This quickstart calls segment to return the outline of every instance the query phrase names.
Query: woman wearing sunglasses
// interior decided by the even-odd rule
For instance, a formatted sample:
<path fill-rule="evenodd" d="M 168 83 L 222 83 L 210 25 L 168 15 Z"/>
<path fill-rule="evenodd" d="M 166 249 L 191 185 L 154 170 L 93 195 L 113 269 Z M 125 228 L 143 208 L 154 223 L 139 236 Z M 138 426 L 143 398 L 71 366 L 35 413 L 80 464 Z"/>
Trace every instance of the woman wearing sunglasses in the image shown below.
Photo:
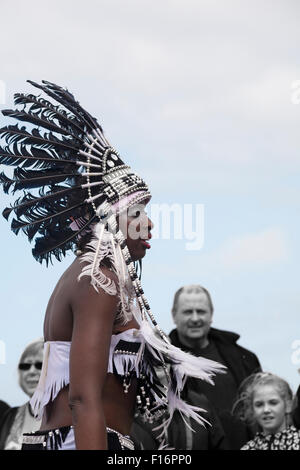
<path fill-rule="evenodd" d="M 35 419 L 29 401 L 23 405 L 18 407 L 9 408 L 6 412 L 1 422 L 0 435 L 0 450 L 20 450 L 22 445 L 22 433 L 36 431 L 40 426 L 40 421 Z M 31 343 L 26 347 L 21 356 L 18 367 L 19 383 L 22 390 L 30 399 L 33 395 L 39 380 L 42 366 L 44 341 L 40 339 Z"/>

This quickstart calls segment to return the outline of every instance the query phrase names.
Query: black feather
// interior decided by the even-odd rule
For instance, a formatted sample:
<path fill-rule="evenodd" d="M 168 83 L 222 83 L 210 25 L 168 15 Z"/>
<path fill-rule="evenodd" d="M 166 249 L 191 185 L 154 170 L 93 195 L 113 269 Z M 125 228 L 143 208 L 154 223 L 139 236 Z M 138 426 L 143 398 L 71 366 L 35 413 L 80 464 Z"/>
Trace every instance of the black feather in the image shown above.
<path fill-rule="evenodd" d="M 0 184 L 2 185 L 3 189 L 3 190 L 7 195 L 11 187 L 14 183 L 14 181 L 5 175 L 4 172 L 1 172 L 0 175 Z"/>
<path fill-rule="evenodd" d="M 30 193 L 26 193 L 23 197 L 19 198 L 15 201 L 14 205 L 8 208 L 5 208 L 2 214 L 8 220 L 9 215 L 13 212 L 19 217 L 23 215 L 29 208 L 32 209 L 36 207 L 36 206 L 45 207 L 45 204 L 49 204 L 52 199 L 58 199 L 64 197 L 72 191 L 77 191 L 81 189 L 80 185 L 71 187 L 55 186 L 51 187 L 51 192 L 45 193 L 43 187 L 39 192 L 39 197 L 35 196 Z"/>
<path fill-rule="evenodd" d="M 42 82 L 48 90 L 51 89 L 56 95 L 60 97 L 63 102 L 64 106 L 68 108 L 68 106 L 72 108 L 72 110 L 74 106 L 76 110 L 88 120 L 93 128 L 97 128 L 98 127 L 102 130 L 98 123 L 96 119 L 89 114 L 86 110 L 81 107 L 80 103 L 76 101 L 74 96 L 66 89 L 59 86 L 51 82 L 42 79 Z M 66 102 L 68 105 L 67 107 Z"/>
<path fill-rule="evenodd" d="M 75 102 L 75 100 L 70 98 L 71 95 L 67 98 L 60 93 L 51 89 L 48 85 L 41 85 L 33 81 L 27 80 L 31 85 L 44 91 L 47 95 L 51 97 L 64 106 L 76 116 L 79 120 L 83 121 L 90 131 L 95 128 L 100 127 L 93 122 L 88 114 L 79 104 Z M 49 82 L 45 82 L 48 84 Z M 63 89 L 59 87 L 58 88 Z"/>
<path fill-rule="evenodd" d="M 31 94 L 19 94 L 14 94 L 14 101 L 16 105 L 19 104 L 27 105 L 30 104 L 29 111 L 38 112 L 41 117 L 56 119 L 63 128 L 67 130 L 72 129 L 76 134 L 76 131 L 79 135 L 84 134 L 85 130 L 84 124 L 80 121 L 71 113 L 66 112 L 64 109 L 59 106 L 55 106 L 49 101 Z"/>
<path fill-rule="evenodd" d="M 53 170 L 42 170 L 36 171 L 30 170 L 26 170 L 21 167 L 17 167 L 14 172 L 14 179 L 7 178 L 5 174 L 1 173 L 0 183 L 3 185 L 4 192 L 8 193 L 9 190 L 12 189 L 12 194 L 18 190 L 35 188 L 43 186 L 49 186 L 53 184 L 69 180 L 69 179 L 74 177 L 74 173 L 64 174 L 62 171 L 58 173 L 59 169 Z"/>
<path fill-rule="evenodd" d="M 51 132 L 42 134 L 36 128 L 32 129 L 31 133 L 27 131 L 23 125 L 20 129 L 17 124 L 15 125 L 10 125 L 0 129 L 0 137 L 4 137 L 8 144 L 16 143 L 20 143 L 32 145 L 34 144 L 40 146 L 44 148 L 57 150 L 58 148 L 67 149 L 77 153 L 80 148 L 78 144 L 73 143 L 73 145 L 69 145 L 72 141 L 66 141 L 61 140 L 54 136 Z"/>
<path fill-rule="evenodd" d="M 76 141 L 76 139 L 81 142 L 84 143 L 83 139 L 77 135 L 71 133 L 70 130 L 60 127 L 50 118 L 41 118 L 36 114 L 29 111 L 29 112 L 14 110 L 2 110 L 2 115 L 11 117 L 20 121 L 24 121 L 32 124 L 40 126 L 46 129 L 60 134 L 67 135 L 73 137 Z"/>
<path fill-rule="evenodd" d="M 70 229 L 63 231 L 65 232 L 57 231 L 51 231 L 48 236 L 39 238 L 36 239 L 36 243 L 34 248 L 32 251 L 33 255 L 37 261 L 42 262 L 45 258 L 47 266 L 51 258 L 51 253 L 60 261 L 65 254 L 68 250 L 73 248 L 75 242 L 74 240 L 95 221 L 97 215 L 94 215 L 82 226 L 80 230 L 75 232 Z"/>
<path fill-rule="evenodd" d="M 13 151 L 8 147 L 4 148 L 0 147 L 0 163 L 10 166 L 16 166 L 21 165 L 24 167 L 31 166 L 45 168 L 49 167 L 52 168 L 57 164 L 73 164 L 78 167 L 75 160 L 70 160 L 56 157 L 52 154 L 42 149 L 37 149 L 31 146 L 31 153 L 27 150 L 26 145 L 22 144 L 19 147 L 17 143 L 13 145 Z"/>
<path fill-rule="evenodd" d="M 86 203 L 84 201 L 69 207 L 63 209 L 63 210 L 55 212 L 56 213 L 51 213 L 43 208 L 37 208 L 35 213 L 27 214 L 26 217 L 31 220 L 27 221 L 12 219 L 11 227 L 14 233 L 18 234 L 21 229 L 28 235 L 28 229 L 33 226 L 40 224 L 39 229 L 42 229 L 48 223 L 52 224 L 55 219 L 65 215 Z M 30 240 L 33 238 L 30 234 Z"/>
<path fill-rule="evenodd" d="M 27 189 L 43 186 L 49 186 L 53 184 L 65 181 L 76 176 L 76 173 L 71 172 L 66 174 L 67 169 L 65 168 L 56 167 L 55 169 L 37 170 L 31 170 L 25 169 L 21 167 L 17 167 L 14 171 L 14 177 L 16 181 L 14 190 Z"/>

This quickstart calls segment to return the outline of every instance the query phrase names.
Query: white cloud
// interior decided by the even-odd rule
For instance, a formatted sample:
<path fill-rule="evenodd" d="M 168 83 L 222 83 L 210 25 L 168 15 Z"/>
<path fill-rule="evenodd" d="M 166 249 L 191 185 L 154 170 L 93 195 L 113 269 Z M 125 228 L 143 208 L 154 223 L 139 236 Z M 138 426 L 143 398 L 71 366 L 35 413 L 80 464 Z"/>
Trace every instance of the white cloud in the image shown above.
<path fill-rule="evenodd" d="M 7 80 L 8 93 L 25 90 L 24 81 L 28 77 L 37 80 L 45 78 L 69 87 L 86 107 L 107 122 L 109 131 L 120 134 L 119 126 L 133 139 L 135 131 L 144 146 L 148 135 L 153 132 L 153 142 L 170 142 L 169 149 L 163 157 L 166 162 L 174 160 L 174 153 L 184 145 L 195 158 L 196 167 L 205 158 L 219 162 L 225 161 L 234 165 L 261 160 L 262 157 L 274 161 L 275 156 L 284 160 L 296 159 L 294 149 L 299 147 L 298 127 L 300 106 L 291 105 L 291 83 L 300 78 L 298 58 L 299 29 L 295 13 L 299 8 L 296 2 L 250 1 L 166 0 L 157 4 L 148 0 L 105 0 L 101 1 L 87 0 L 84 5 L 77 0 L 28 1 L 5 2 L 1 9 L 2 26 L 0 36 L 5 47 L 1 54 L 2 75 L 0 79 Z M 17 17 L 14 13 L 16 7 L 19 13 Z"/>
<path fill-rule="evenodd" d="M 270 228 L 260 232 L 229 239 L 220 249 L 217 254 L 216 257 L 219 263 L 223 268 L 233 270 L 241 269 L 245 270 L 253 268 L 261 268 L 280 263 L 287 259 L 288 253 L 287 241 L 282 230 L 275 228 Z"/>

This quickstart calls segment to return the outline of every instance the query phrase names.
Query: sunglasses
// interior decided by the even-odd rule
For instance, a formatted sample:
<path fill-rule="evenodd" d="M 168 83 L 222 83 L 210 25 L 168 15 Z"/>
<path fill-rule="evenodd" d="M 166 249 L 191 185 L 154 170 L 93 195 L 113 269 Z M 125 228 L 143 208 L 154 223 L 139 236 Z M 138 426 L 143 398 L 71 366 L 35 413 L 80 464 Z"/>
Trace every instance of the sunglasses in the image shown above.
<path fill-rule="evenodd" d="M 30 369 L 33 364 L 37 370 L 41 370 L 42 368 L 42 362 L 36 362 L 34 363 L 20 363 L 18 367 L 20 369 L 18 370 L 26 371 Z"/>

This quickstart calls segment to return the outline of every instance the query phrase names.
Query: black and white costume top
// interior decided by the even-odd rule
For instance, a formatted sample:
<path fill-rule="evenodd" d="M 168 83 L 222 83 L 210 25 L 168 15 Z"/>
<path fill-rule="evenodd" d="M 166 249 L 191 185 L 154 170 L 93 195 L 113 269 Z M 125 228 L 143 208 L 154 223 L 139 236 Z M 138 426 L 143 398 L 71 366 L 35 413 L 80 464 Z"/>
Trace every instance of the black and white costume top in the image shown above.
<path fill-rule="evenodd" d="M 153 334 L 148 337 L 149 324 L 146 322 L 141 324 L 141 329 L 131 328 L 117 334 L 112 335 L 109 353 L 107 373 L 116 374 L 123 382 L 124 393 L 128 392 L 132 378 L 137 380 L 137 406 L 145 421 L 153 422 L 168 410 L 167 418 L 160 427 L 166 429 L 172 418 L 172 411 L 178 409 L 184 414 L 203 424 L 206 420 L 199 413 L 205 413 L 205 410 L 186 403 L 180 398 L 180 385 L 184 386 L 183 373 L 180 369 L 184 367 L 184 374 L 189 372 L 187 368 L 195 369 L 196 365 L 200 365 L 199 375 L 203 374 L 206 366 L 211 373 L 212 365 L 216 364 L 216 371 L 219 371 L 219 364 L 207 360 L 190 356 L 191 360 L 190 364 L 182 364 L 179 357 L 178 364 L 172 367 L 178 367 L 178 377 L 171 377 L 177 388 L 173 391 L 162 384 L 157 374 L 157 368 L 161 367 L 160 358 L 155 349 L 155 344 L 150 344 L 148 339 L 153 338 Z M 46 405 L 55 399 L 60 391 L 69 384 L 69 361 L 71 345 L 71 341 L 46 341 L 44 347 L 44 354 L 43 365 L 38 385 L 30 402 L 36 418 L 41 419 Z M 179 353 L 185 354 L 178 349 Z"/>
<path fill-rule="evenodd" d="M 71 341 L 46 341 L 44 347 L 44 354 L 43 365 L 38 386 L 31 400 L 31 404 L 35 415 L 41 419 L 45 407 L 49 402 L 54 400 L 63 387 L 69 385 L 69 361 Z M 111 373 L 126 379 L 127 388 L 129 385 L 129 377 L 135 376 L 138 379 L 143 378 L 142 369 L 140 366 L 140 361 L 137 361 L 138 354 L 141 346 L 141 341 L 139 337 L 139 330 L 132 328 L 117 334 L 112 334 L 109 355 L 107 373 Z M 147 380 L 152 380 L 151 373 Z"/>

